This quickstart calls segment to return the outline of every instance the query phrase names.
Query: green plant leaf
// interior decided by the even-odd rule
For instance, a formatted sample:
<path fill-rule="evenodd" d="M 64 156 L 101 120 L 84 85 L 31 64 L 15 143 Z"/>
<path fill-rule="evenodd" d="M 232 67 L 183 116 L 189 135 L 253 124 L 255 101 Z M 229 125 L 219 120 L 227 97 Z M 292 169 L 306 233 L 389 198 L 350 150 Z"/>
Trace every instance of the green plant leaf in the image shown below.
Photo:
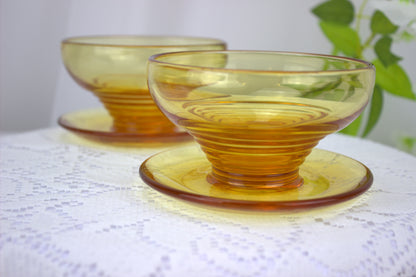
<path fill-rule="evenodd" d="M 360 116 L 356 118 L 353 122 L 339 132 L 341 133 L 354 136 L 357 136 L 360 129 L 360 127 L 362 119 L 362 113 Z"/>
<path fill-rule="evenodd" d="M 416 137 L 415 137 L 403 136 L 405 137 L 401 137 L 399 143 L 399 148 L 406 152 L 416 154 Z"/>
<path fill-rule="evenodd" d="M 378 121 L 383 107 L 383 92 L 382 90 L 379 86 L 375 85 L 374 90 L 371 101 L 370 106 L 370 110 L 368 119 L 363 133 L 363 137 L 366 137 L 371 131 L 374 128 Z"/>
<path fill-rule="evenodd" d="M 405 32 L 401 33 L 399 39 L 405 41 L 405 42 L 409 42 L 415 39 L 415 36 L 407 31 L 403 31 Z"/>
<path fill-rule="evenodd" d="M 376 68 L 376 83 L 383 89 L 392 94 L 409 99 L 416 100 L 416 97 L 412 90 L 412 86 L 410 81 L 407 75 L 400 65 L 396 63 L 389 66 L 385 67 L 381 61 L 377 59 L 377 60 L 372 61 Z"/>
<path fill-rule="evenodd" d="M 416 138 L 409 137 L 405 137 L 401 140 L 403 140 L 403 144 L 407 146 L 405 147 L 407 147 L 409 151 L 410 150 L 414 147 L 415 144 L 416 146 Z"/>
<path fill-rule="evenodd" d="M 326 36 L 334 45 L 338 50 L 342 51 L 345 55 L 353 57 L 357 57 L 358 53 L 360 53 L 361 45 L 359 36 L 356 31 L 348 26 L 338 24 L 329 22 L 321 21 L 320 26 L 322 30 Z"/>
<path fill-rule="evenodd" d="M 329 0 L 319 5 L 312 9 L 312 13 L 313 13 L 319 18 L 324 21 L 336 23 L 345 25 L 349 25 L 354 19 L 354 6 L 350 1 L 346 0 Z"/>
<path fill-rule="evenodd" d="M 315 99 L 324 99 L 328 100 L 325 95 L 332 93 L 332 91 L 336 88 L 341 84 L 342 84 L 342 79 L 340 78 L 335 78 L 331 80 L 329 80 L 326 82 L 319 83 L 312 87 L 308 86 L 307 90 L 299 88 L 299 87 L 295 89 L 297 89 L 303 93 L 302 97 L 306 98 Z"/>
<path fill-rule="evenodd" d="M 371 18 L 371 20 L 370 27 L 373 33 L 386 35 L 391 34 L 397 31 L 398 27 L 391 22 L 384 13 L 379 10 L 376 10 L 373 14 Z"/>
<path fill-rule="evenodd" d="M 378 58 L 383 64 L 386 68 L 387 67 L 398 62 L 398 61 L 402 60 L 402 58 L 393 54 L 391 51 L 392 38 L 388 36 L 383 36 L 383 37 L 379 39 L 376 43 L 374 47 L 375 52 Z"/>
<path fill-rule="evenodd" d="M 346 81 L 354 88 L 363 88 L 363 85 L 359 78 L 359 74 L 354 74 L 350 76 L 349 80 Z"/>

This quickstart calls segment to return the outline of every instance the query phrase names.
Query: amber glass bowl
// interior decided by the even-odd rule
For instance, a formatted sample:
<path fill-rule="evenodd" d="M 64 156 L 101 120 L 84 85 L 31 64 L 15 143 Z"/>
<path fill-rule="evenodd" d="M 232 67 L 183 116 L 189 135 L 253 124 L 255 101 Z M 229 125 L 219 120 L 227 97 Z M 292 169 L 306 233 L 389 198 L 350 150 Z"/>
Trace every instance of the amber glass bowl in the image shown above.
<path fill-rule="evenodd" d="M 247 51 L 193 51 L 189 52 L 160 54 L 151 57 L 148 66 L 148 82 L 150 91 L 155 101 L 164 114 L 174 123 L 186 129 L 195 139 L 211 164 L 211 171 L 207 176 L 208 183 L 227 187 L 282 191 L 301 187 L 304 181 L 299 172 L 299 168 L 320 140 L 326 136 L 343 128 L 358 117 L 370 99 L 374 84 L 375 72 L 373 65 L 360 60 L 324 55 L 295 53 Z"/>
<path fill-rule="evenodd" d="M 135 133 L 149 135 L 167 134 L 175 132 L 175 126 L 161 113 L 152 100 L 147 88 L 146 67 L 148 58 L 152 55 L 164 52 L 199 50 L 225 50 L 225 42 L 215 39 L 188 37 L 144 36 L 88 36 L 86 37 L 74 37 L 63 40 L 61 49 L 63 62 L 66 68 L 72 77 L 79 85 L 95 94 L 103 104 L 113 120 L 113 131 L 119 133 Z"/>

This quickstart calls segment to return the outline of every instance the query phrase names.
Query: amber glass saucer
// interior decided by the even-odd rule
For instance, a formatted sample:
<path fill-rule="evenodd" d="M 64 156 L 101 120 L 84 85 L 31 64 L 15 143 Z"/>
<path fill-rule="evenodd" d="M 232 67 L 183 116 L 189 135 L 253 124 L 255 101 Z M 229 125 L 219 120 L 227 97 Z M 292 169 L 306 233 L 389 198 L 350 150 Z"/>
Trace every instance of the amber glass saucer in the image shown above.
<path fill-rule="evenodd" d="M 270 189 L 246 189 L 239 187 L 212 184 L 206 180 L 211 171 L 211 165 L 197 144 L 191 144 L 161 152 L 149 158 L 141 165 L 140 172 L 142 178 L 148 185 L 161 192 L 184 200 L 217 207 L 250 210 L 262 210 L 267 211 L 289 209 L 301 209 L 334 204 L 351 199 L 365 192 L 372 184 L 373 176 L 369 169 L 361 163 L 351 158 L 335 153 L 315 148 L 300 168 L 300 175 L 304 178 L 304 183 L 301 187 L 284 191 L 274 191 Z"/>
<path fill-rule="evenodd" d="M 173 133 L 153 134 L 145 134 L 121 132 L 114 131 L 112 127 L 113 121 L 111 117 L 105 109 L 92 109 L 88 110 L 77 111 L 62 115 L 58 120 L 58 124 L 64 128 L 74 133 L 90 140 L 102 142 L 131 143 L 176 142 L 191 140 L 192 138 L 187 132 L 178 128 Z"/>

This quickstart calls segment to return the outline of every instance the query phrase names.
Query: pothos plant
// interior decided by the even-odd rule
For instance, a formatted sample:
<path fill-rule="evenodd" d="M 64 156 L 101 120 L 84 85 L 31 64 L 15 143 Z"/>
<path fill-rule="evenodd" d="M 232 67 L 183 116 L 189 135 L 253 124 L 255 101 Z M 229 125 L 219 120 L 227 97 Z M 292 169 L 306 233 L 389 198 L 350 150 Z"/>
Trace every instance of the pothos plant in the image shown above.
<path fill-rule="evenodd" d="M 405 71 L 400 65 L 402 58 L 391 51 L 392 44 L 398 40 L 403 40 L 410 41 L 415 39 L 415 35 L 409 31 L 412 27 L 416 26 L 416 14 L 403 26 L 399 26 L 395 24 L 379 9 L 373 9 L 372 14 L 366 15 L 364 13 L 368 0 L 363 0 L 360 5 L 357 12 L 352 2 L 348 0 L 329 0 L 320 4 L 312 9 L 312 13 L 318 17 L 321 30 L 333 45 L 333 55 L 344 55 L 349 57 L 367 60 L 370 59 L 376 68 L 376 77 L 374 90 L 372 98 L 365 112 L 346 128 L 341 131 L 346 134 L 366 137 L 376 125 L 380 117 L 383 106 L 383 93 L 389 93 L 414 101 L 416 97 L 413 91 L 411 82 Z M 399 5 L 414 5 L 415 0 L 401 0 Z M 406 137 L 406 143 L 408 147 L 412 144 L 416 144 L 416 138 L 412 138 Z"/>

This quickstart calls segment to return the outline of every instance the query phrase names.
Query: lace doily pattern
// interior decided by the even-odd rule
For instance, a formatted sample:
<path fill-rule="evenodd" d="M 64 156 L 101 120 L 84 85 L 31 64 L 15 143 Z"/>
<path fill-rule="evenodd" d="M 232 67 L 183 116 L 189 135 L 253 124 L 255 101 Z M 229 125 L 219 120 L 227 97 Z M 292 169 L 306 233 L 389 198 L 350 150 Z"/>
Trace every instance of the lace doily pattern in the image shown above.
<path fill-rule="evenodd" d="M 286 211 L 269 213 L 245 212 L 210 208 L 180 201 L 161 194 L 144 184 L 139 177 L 139 166 L 146 158 L 163 149 L 159 147 L 130 147 L 102 145 L 88 142 L 59 129 L 48 129 L 40 131 L 1 137 L 0 146 L 0 276 L 230 276 L 416 276 L 416 158 L 394 149 L 365 140 L 338 135 L 332 135 L 322 141 L 319 147 L 344 154 L 362 162 L 372 170 L 375 178 L 372 188 L 362 196 L 342 204 L 304 211 Z"/>

